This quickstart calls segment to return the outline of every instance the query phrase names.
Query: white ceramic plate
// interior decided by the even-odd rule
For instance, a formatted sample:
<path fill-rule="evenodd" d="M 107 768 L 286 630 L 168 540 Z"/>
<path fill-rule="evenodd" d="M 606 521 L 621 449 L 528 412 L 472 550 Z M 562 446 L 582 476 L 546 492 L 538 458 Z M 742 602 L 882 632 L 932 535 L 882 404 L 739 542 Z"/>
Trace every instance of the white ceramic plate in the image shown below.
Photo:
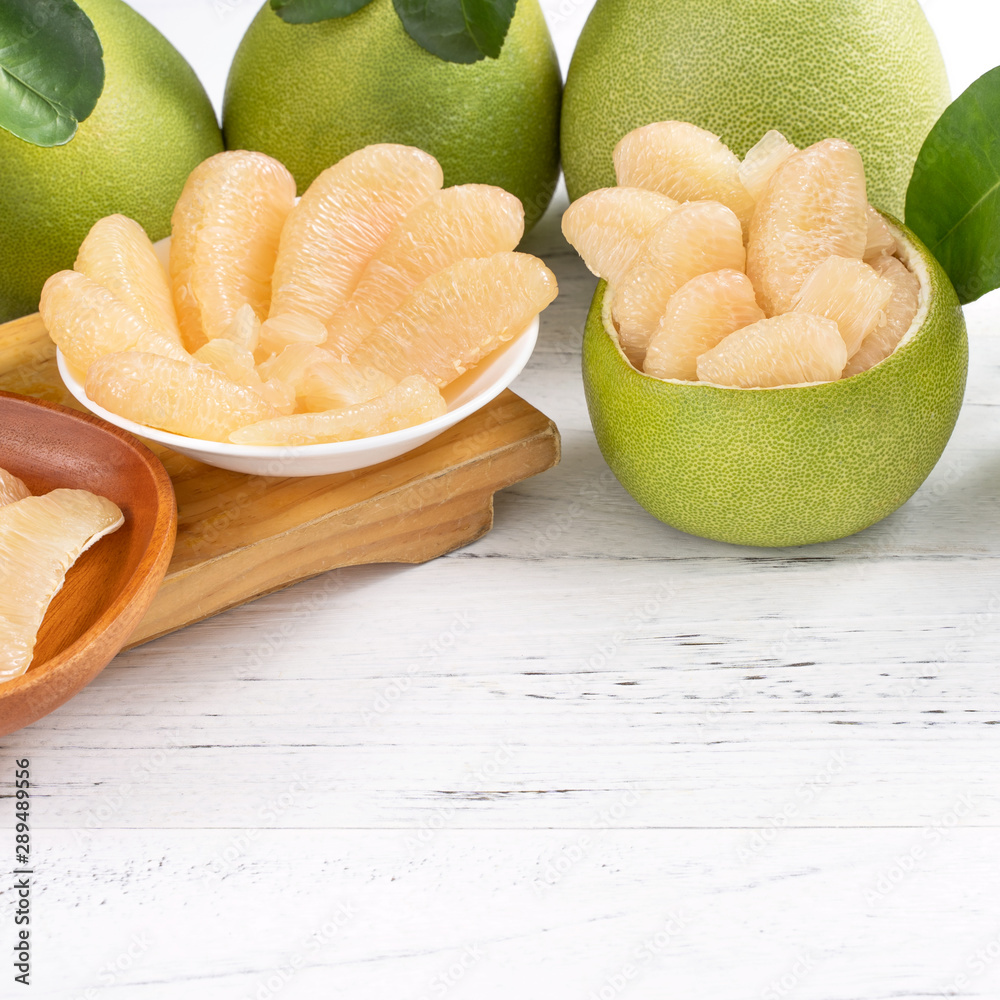
<path fill-rule="evenodd" d="M 141 425 L 117 415 L 92 402 L 86 395 L 83 376 L 71 367 L 61 352 L 56 352 L 59 372 L 68 390 L 88 410 L 118 427 L 210 465 L 238 472 L 275 477 L 323 475 L 360 469 L 392 459 L 423 444 L 487 404 L 509 386 L 529 360 L 537 340 L 539 324 L 537 315 L 527 328 L 442 391 L 449 408 L 441 416 L 414 426 L 386 434 L 344 442 L 280 447 L 250 446 L 208 441 L 183 436 Z"/>

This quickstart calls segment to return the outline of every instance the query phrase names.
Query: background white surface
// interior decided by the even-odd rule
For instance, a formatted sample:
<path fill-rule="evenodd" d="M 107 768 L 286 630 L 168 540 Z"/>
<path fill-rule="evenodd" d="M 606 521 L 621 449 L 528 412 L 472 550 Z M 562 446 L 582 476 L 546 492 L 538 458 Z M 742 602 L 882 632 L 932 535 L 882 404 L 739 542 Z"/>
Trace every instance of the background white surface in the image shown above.
<path fill-rule="evenodd" d="M 15 757 L 30 756 L 35 783 L 35 998 L 374 1000 L 589 1000 L 686 998 L 839 1000 L 1000 995 L 1000 695 L 996 637 L 1000 623 L 1000 344 L 997 294 L 968 309 L 973 358 L 966 406 L 946 455 L 918 496 L 885 522 L 851 539 L 803 550 L 745 550 L 688 537 L 651 520 L 608 474 L 590 432 L 579 377 L 579 339 L 593 280 L 561 240 L 556 207 L 530 241 L 556 271 L 563 294 L 543 318 L 539 350 L 515 389 L 558 421 L 565 444 L 560 467 L 497 496 L 495 530 L 474 545 L 422 567 L 364 567 L 326 575 L 123 655 L 69 705 L 7 741 L 0 758 L 0 787 L 7 789 Z M 231 53 L 257 6 L 256 0 L 134 0 L 191 60 L 218 103 Z M 942 42 L 955 94 L 1000 60 L 1000 10 L 993 2 L 928 0 L 923 4 Z M 591 3 L 551 0 L 545 4 L 564 65 Z M 9 954 L 11 893 L 2 889 L 0 940 Z M 16 995 L 0 962 L 2 995 Z"/>

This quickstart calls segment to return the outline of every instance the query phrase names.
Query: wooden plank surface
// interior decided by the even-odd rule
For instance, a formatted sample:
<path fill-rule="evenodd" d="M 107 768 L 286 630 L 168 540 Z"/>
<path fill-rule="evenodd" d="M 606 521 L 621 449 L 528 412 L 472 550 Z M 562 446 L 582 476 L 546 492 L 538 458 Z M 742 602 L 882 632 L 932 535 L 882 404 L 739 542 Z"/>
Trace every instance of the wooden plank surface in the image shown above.
<path fill-rule="evenodd" d="M 491 527 L 494 492 L 552 467 L 559 459 L 559 433 L 548 418 L 508 390 L 485 407 L 426 444 L 394 460 L 354 472 L 306 478 L 275 478 L 241 474 L 213 468 L 150 442 L 170 473 L 178 501 L 178 532 L 173 559 L 156 599 L 128 645 L 134 646 L 303 579 L 342 566 L 382 562 L 420 563 L 479 539 Z M 80 408 L 62 384 L 54 360 L 54 348 L 37 314 L 0 326 L 0 388 Z"/>
<path fill-rule="evenodd" d="M 967 308 L 972 352 L 966 405 L 946 454 L 917 496 L 884 522 L 850 539 L 805 549 L 762 551 L 705 542 L 661 526 L 642 511 L 610 476 L 594 442 L 581 387 L 579 344 L 593 279 L 560 239 L 560 203 L 526 244 L 556 271 L 562 294 L 543 316 L 538 348 L 514 390 L 560 425 L 564 457 L 557 467 L 496 494 L 493 530 L 469 545 L 425 564 L 351 566 L 320 575 L 122 654 L 77 698 L 0 749 L 0 796 L 9 796 L 16 759 L 31 758 L 38 877 L 33 926 L 35 984 L 28 991 L 0 985 L 0 994 L 43 1000 L 746 1000 L 997 1000 L 1000 990 L 1000 298 L 993 294 Z M 261 4 L 222 0 L 134 0 L 221 90 L 227 66 L 218 35 L 235 45 Z M 1000 7 L 984 0 L 921 0 L 945 49 L 954 94 L 995 64 Z M 541 0 L 565 56 L 592 3 Z M 0 797 L 0 856 L 11 862 L 13 806 Z M 12 880 L 0 880 L 0 909 L 13 909 Z M 0 919 L 0 946 L 11 949 L 13 923 Z"/>

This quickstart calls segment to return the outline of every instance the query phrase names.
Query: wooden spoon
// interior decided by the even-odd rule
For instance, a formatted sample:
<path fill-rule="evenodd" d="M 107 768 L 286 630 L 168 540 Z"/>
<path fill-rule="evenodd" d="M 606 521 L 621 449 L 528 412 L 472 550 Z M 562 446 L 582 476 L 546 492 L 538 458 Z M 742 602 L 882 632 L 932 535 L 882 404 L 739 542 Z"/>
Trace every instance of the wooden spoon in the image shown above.
<path fill-rule="evenodd" d="M 21 728 L 51 712 L 92 680 L 125 644 L 155 597 L 172 555 L 176 531 L 177 511 L 172 484 L 162 464 L 138 439 L 96 417 L 36 399 L 0 392 L 0 466 L 22 479 L 33 493 L 42 494 L 59 487 L 85 489 L 116 502 L 125 516 L 125 525 L 84 553 L 68 573 L 63 588 L 52 601 L 40 630 L 32 663 L 25 675 L 0 684 L 0 736 Z"/>

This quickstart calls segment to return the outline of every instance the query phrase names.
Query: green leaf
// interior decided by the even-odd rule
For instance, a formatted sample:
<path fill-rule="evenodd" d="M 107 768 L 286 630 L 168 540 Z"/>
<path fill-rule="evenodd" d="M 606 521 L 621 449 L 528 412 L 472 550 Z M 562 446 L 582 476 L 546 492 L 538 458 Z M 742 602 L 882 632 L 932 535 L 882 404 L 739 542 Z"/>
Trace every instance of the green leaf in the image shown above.
<path fill-rule="evenodd" d="M 426 50 L 446 61 L 461 63 L 473 63 L 485 57 L 498 58 L 518 0 L 392 0 L 406 32 Z"/>
<path fill-rule="evenodd" d="M 354 13 L 372 0 L 270 0 L 271 6 L 286 23 L 303 24 L 344 17 Z"/>
<path fill-rule="evenodd" d="M 924 241 L 948 273 L 963 305 L 1000 286 L 1000 66 L 978 79 L 947 108 L 926 139 L 917 160 L 906 198 L 906 224 Z"/>
<path fill-rule="evenodd" d="M 103 49 L 92 22 L 73 0 L 0 0 L 0 125 L 20 138 L 39 146 L 56 146 L 68 142 L 76 132 L 78 124 L 91 114 L 103 89 L 104 79 Z"/>

